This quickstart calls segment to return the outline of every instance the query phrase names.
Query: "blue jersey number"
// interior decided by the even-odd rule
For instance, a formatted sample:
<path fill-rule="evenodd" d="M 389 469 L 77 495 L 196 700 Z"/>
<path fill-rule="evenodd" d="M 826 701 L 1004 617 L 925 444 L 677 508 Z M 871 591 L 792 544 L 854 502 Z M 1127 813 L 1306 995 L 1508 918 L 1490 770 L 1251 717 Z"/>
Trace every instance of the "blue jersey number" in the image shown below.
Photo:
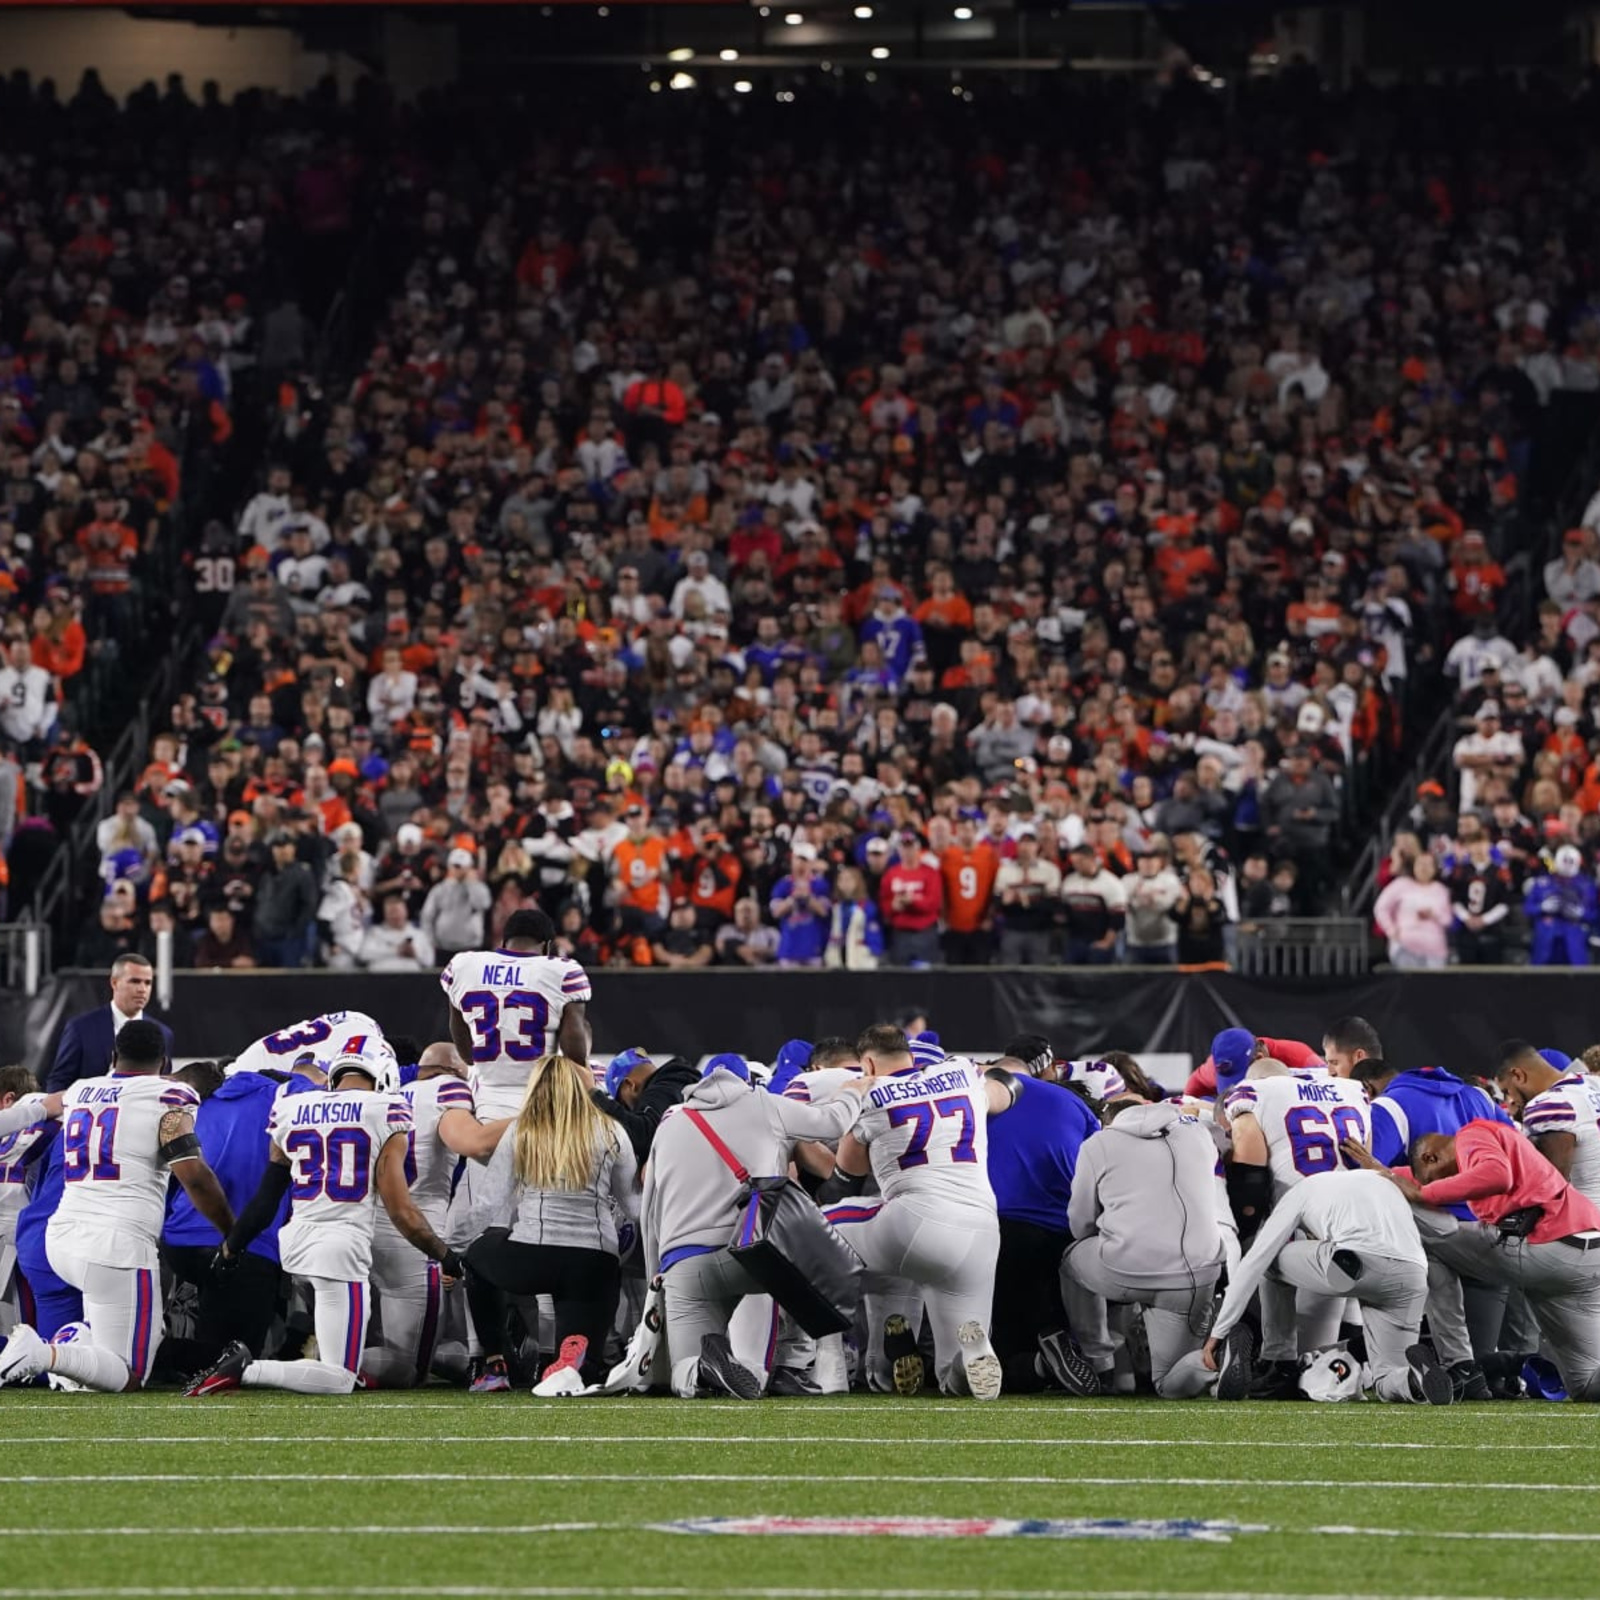
<path fill-rule="evenodd" d="M 926 1165 L 929 1159 L 928 1148 L 937 1118 L 960 1117 L 962 1126 L 960 1135 L 951 1150 L 951 1162 L 971 1163 L 976 1161 L 975 1142 L 975 1114 L 970 1100 L 964 1096 L 954 1096 L 927 1103 L 896 1106 L 889 1109 L 888 1118 L 891 1129 L 913 1124 L 912 1136 L 906 1150 L 899 1158 L 900 1169 L 907 1170 Z"/>
<path fill-rule="evenodd" d="M 303 1129 L 292 1132 L 283 1146 L 291 1164 L 291 1197 L 300 1202 L 323 1197 L 336 1202 L 358 1202 L 368 1198 L 371 1176 L 371 1139 L 362 1128 L 338 1128 L 324 1136 L 315 1130 Z"/>
<path fill-rule="evenodd" d="M 1365 1140 L 1366 1131 L 1360 1111 L 1348 1106 L 1334 1109 L 1331 1114 L 1332 1133 L 1328 1132 L 1330 1114 L 1317 1107 L 1301 1105 L 1285 1115 L 1285 1129 L 1289 1136 L 1293 1165 L 1298 1173 L 1308 1176 L 1336 1170 L 1340 1165 L 1353 1169 L 1357 1164 L 1340 1153 L 1339 1144 L 1346 1139 Z"/>
<path fill-rule="evenodd" d="M 118 1107 L 108 1107 L 97 1114 L 80 1107 L 69 1114 L 63 1125 L 63 1160 L 65 1181 L 70 1183 L 91 1179 L 95 1181 L 116 1181 L 121 1175 L 114 1148 L 118 1117 Z"/>
<path fill-rule="evenodd" d="M 540 994 L 524 990 L 513 990 L 501 996 L 488 989 L 468 992 L 458 1005 L 473 1034 L 472 1061 L 479 1064 L 500 1059 L 502 1055 L 513 1061 L 533 1061 L 543 1054 L 549 1018 L 548 1004 Z"/>

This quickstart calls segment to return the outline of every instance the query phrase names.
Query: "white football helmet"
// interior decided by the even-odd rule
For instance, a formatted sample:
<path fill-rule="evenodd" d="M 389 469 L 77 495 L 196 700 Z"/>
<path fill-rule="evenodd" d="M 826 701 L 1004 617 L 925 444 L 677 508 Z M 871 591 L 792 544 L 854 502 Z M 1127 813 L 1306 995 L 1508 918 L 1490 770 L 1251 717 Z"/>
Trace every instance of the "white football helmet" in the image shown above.
<path fill-rule="evenodd" d="M 1359 1398 L 1364 1389 L 1364 1375 L 1361 1363 L 1346 1349 L 1336 1346 L 1307 1357 L 1299 1378 L 1300 1391 L 1311 1400 L 1321 1402 L 1338 1402 Z"/>
<path fill-rule="evenodd" d="M 1119 1070 L 1102 1059 L 1069 1063 L 1067 1081 L 1080 1083 L 1093 1100 L 1102 1102 L 1126 1093 L 1126 1084 Z"/>
<path fill-rule="evenodd" d="M 358 1071 L 372 1077 L 376 1091 L 382 1093 L 395 1093 L 400 1088 L 398 1063 L 392 1048 L 385 1040 L 375 1039 L 366 1043 L 361 1052 L 341 1054 L 330 1063 L 327 1070 L 328 1088 L 334 1089 L 340 1076 L 349 1071 Z"/>
<path fill-rule="evenodd" d="M 1578 848 L 1570 844 L 1561 846 L 1555 853 L 1553 864 L 1555 873 L 1564 877 L 1575 877 L 1582 871 L 1583 863 L 1582 855 Z"/>

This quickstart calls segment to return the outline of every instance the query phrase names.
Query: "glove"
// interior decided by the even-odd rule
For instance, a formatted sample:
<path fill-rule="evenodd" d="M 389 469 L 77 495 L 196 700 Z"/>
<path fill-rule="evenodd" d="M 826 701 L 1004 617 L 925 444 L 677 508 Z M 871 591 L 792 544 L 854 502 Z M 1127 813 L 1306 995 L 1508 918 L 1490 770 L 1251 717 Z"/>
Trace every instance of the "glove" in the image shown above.
<path fill-rule="evenodd" d="M 459 1281 L 463 1279 L 466 1271 L 464 1259 L 455 1249 L 447 1249 L 440 1261 L 441 1269 L 445 1275 Z"/>
<path fill-rule="evenodd" d="M 239 1257 L 228 1253 L 225 1246 L 219 1246 L 212 1256 L 210 1264 L 210 1270 L 213 1275 L 226 1275 L 236 1270 L 239 1262 Z"/>

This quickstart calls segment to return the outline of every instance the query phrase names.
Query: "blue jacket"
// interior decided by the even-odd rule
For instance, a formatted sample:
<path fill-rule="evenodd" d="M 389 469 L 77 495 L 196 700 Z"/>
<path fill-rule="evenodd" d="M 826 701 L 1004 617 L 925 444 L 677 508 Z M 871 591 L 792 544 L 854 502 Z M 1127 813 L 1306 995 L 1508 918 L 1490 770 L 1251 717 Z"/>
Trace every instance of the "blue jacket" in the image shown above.
<path fill-rule="evenodd" d="M 292 1075 L 284 1086 L 276 1077 L 261 1073 L 243 1072 L 228 1078 L 201 1106 L 196 1116 L 196 1129 L 205 1159 L 215 1173 L 236 1216 L 255 1193 L 269 1160 L 268 1117 L 280 1087 L 293 1094 L 314 1087 L 309 1079 Z M 163 1242 L 177 1247 L 216 1247 L 221 1241 L 217 1231 L 196 1209 L 182 1186 L 174 1184 L 169 1195 Z M 273 1221 L 249 1246 L 248 1251 L 275 1262 L 279 1259 L 278 1231 L 287 1219 L 289 1200 L 286 1194 Z"/>
<path fill-rule="evenodd" d="M 826 877 L 818 873 L 810 881 L 811 901 L 807 910 L 792 909 L 779 920 L 780 937 L 778 959 L 784 962 L 820 964 L 827 944 L 831 901 Z M 772 896 L 773 902 L 789 899 L 795 891 L 795 879 L 786 875 L 775 884 Z"/>
<path fill-rule="evenodd" d="M 1533 922 L 1552 920 L 1579 925 L 1593 932 L 1600 921 L 1600 892 L 1592 879 L 1582 875 L 1567 877 L 1554 873 L 1545 873 L 1534 878 L 1528 883 L 1524 904 L 1525 915 Z"/>
<path fill-rule="evenodd" d="M 1381 1163 L 1390 1167 L 1404 1165 L 1413 1142 L 1425 1134 L 1453 1134 L 1471 1120 L 1486 1119 L 1509 1124 L 1511 1120 L 1485 1091 L 1458 1078 L 1439 1067 L 1426 1067 L 1398 1074 L 1371 1105 L 1372 1155 Z M 1462 1220 L 1471 1220 L 1472 1214 L 1464 1204 L 1449 1209 Z"/>
<path fill-rule="evenodd" d="M 1000 1218 L 1024 1221 L 1064 1234 L 1068 1232 L 1067 1211 L 1078 1152 L 1085 1141 L 1100 1131 L 1100 1124 L 1085 1102 L 1071 1090 L 1041 1080 L 1021 1079 L 1021 1095 L 1011 1110 L 987 1121 L 988 1173 Z"/>
<path fill-rule="evenodd" d="M 36 1285 L 59 1281 L 49 1265 L 45 1250 L 45 1232 L 60 1203 L 64 1190 L 64 1156 L 59 1122 L 53 1123 L 45 1141 L 47 1147 L 31 1167 L 28 1198 L 18 1216 L 16 1231 L 17 1257 L 25 1276 Z"/>
<path fill-rule="evenodd" d="M 101 1076 L 109 1071 L 114 1049 L 115 1035 L 111 1014 L 111 1004 L 107 1003 L 93 1010 L 69 1019 L 64 1028 L 53 1063 L 45 1082 L 45 1092 L 63 1092 L 80 1080 Z M 168 1058 L 173 1055 L 173 1038 L 170 1028 L 146 1012 L 146 1020 L 155 1021 L 162 1033 Z"/>

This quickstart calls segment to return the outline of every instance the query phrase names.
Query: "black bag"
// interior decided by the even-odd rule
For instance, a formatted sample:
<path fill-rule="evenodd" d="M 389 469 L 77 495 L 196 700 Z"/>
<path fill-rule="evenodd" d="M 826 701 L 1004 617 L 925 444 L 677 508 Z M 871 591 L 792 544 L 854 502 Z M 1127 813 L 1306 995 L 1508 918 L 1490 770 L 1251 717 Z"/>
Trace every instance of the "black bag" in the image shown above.
<path fill-rule="evenodd" d="M 762 1289 L 811 1337 L 820 1338 L 850 1329 L 861 1295 L 862 1263 L 801 1186 L 786 1177 L 753 1177 L 698 1111 L 686 1108 L 688 1117 L 731 1169 L 744 1190 L 739 1199 L 740 1219 L 729 1244 L 730 1254 Z"/>

